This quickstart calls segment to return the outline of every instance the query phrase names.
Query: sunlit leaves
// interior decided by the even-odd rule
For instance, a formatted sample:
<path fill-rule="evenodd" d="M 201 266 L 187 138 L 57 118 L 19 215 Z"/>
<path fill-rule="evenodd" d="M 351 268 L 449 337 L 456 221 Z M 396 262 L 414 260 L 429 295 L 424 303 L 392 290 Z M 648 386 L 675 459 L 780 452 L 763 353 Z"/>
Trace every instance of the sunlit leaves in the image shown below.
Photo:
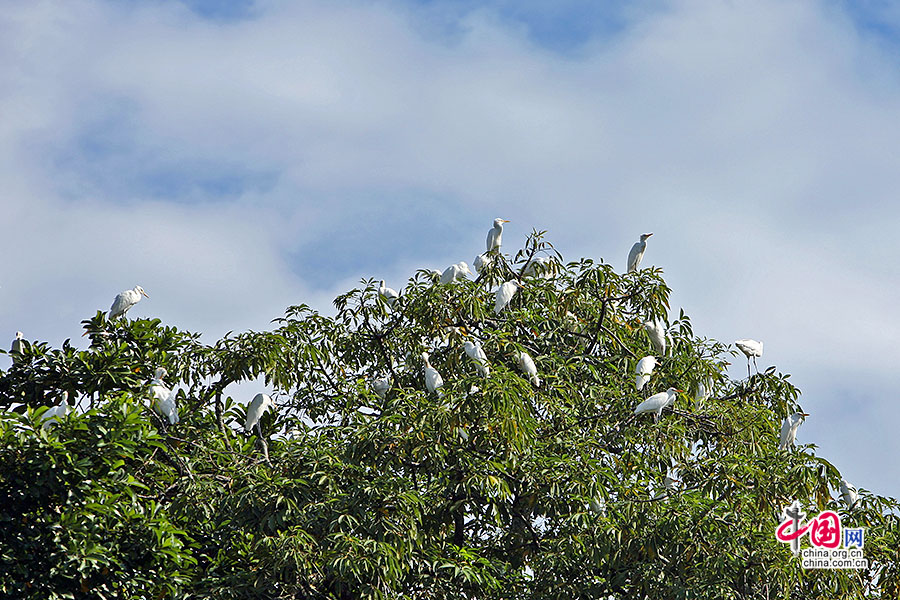
<path fill-rule="evenodd" d="M 623 275 L 604 262 L 587 259 L 566 263 L 541 232 L 534 232 L 520 252 L 499 256 L 475 278 L 443 283 L 432 271 L 416 271 L 391 304 L 379 297 L 377 281 L 366 280 L 336 299 L 333 317 L 295 305 L 267 331 L 231 333 L 210 344 L 152 319 L 107 321 L 102 313 L 84 322 L 91 344 L 87 350 L 27 340 L 23 353 L 0 378 L 0 406 L 22 405 L 0 419 L 0 594 L 15 597 L 418 598 L 807 598 L 857 595 L 877 578 L 886 598 L 896 596 L 899 577 L 897 502 L 860 490 L 860 502 L 850 511 L 832 495 L 841 474 L 810 445 L 778 450 L 780 420 L 800 407 L 799 390 L 775 367 L 732 381 L 725 370 L 734 355 L 725 344 L 698 336 L 687 313 L 672 310 L 662 271 L 651 267 Z M 809 507 L 837 509 L 849 524 L 868 527 L 865 553 L 874 565 L 867 573 L 806 573 L 773 535 L 781 510 L 795 498 Z M 179 389 L 180 423 L 165 424 L 147 407 L 146 382 L 160 365 Z M 668 342 L 644 391 L 634 389 L 634 363 L 654 350 L 641 323 L 660 321 Z M 261 387 L 278 402 L 253 432 L 243 432 L 245 404 Z M 670 386 L 682 391 L 657 421 L 633 410 L 643 399 Z M 63 390 L 84 410 L 44 429 L 43 416 Z M 524 284 L 508 307 L 494 315 L 494 288 L 510 279 Z M 481 378 L 462 346 L 468 339 L 483 347 L 492 370 Z M 441 397 L 425 390 L 423 351 L 444 379 Z M 524 350 L 534 359 L 541 382 L 536 386 L 519 369 L 517 355 Z M 708 397 L 694 401 L 701 383 Z M 374 380 L 388 382 L 379 393 Z"/>

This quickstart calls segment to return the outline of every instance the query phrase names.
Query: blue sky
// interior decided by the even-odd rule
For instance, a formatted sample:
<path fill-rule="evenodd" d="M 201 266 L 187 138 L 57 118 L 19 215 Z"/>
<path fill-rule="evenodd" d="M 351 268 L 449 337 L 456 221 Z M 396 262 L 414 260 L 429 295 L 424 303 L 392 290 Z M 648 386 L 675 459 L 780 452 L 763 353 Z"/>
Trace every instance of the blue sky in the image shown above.
<path fill-rule="evenodd" d="M 767 343 L 763 363 L 792 373 L 810 417 L 797 439 L 818 444 L 857 486 L 900 497 L 900 475 L 887 458 L 900 452 L 895 431 L 900 412 L 889 392 L 900 384 L 893 351 L 900 332 L 900 248 L 897 243 L 900 136 L 899 10 L 893 2 L 759 0 L 751 3 L 690 2 L 336 1 L 175 1 L 47 0 L 25 3 L 0 0 L 0 112 L 0 161 L 7 243 L 13 257 L 0 264 L 0 324 L 53 343 L 80 336 L 79 320 L 108 307 L 115 292 L 141 284 L 151 296 L 135 312 L 216 337 L 229 330 L 264 329 L 287 305 L 305 302 L 327 311 L 334 296 L 370 276 L 398 287 L 418 268 L 438 268 L 476 257 L 493 217 L 510 218 L 504 245 L 517 248 L 533 228 L 544 229 L 566 258 L 589 256 L 621 265 L 638 234 L 653 230 L 645 262 L 663 268 L 673 292 L 673 313 L 684 306 L 698 333 L 726 341 L 752 336 Z"/>

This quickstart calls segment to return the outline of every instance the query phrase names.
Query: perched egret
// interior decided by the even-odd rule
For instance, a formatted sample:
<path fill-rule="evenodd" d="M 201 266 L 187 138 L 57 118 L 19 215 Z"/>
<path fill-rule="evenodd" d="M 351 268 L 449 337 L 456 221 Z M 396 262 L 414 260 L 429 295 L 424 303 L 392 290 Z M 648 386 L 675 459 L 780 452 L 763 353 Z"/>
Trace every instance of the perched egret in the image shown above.
<path fill-rule="evenodd" d="M 536 387 L 540 387 L 541 381 L 538 375 L 536 366 L 531 356 L 523 351 L 516 353 L 517 364 L 520 370 L 527 375 L 532 384 Z"/>
<path fill-rule="evenodd" d="M 462 261 L 450 266 L 442 273 L 440 280 L 440 284 L 448 284 L 458 279 L 464 279 L 466 275 L 472 275 L 472 274 L 466 262 Z"/>
<path fill-rule="evenodd" d="M 476 272 L 481 272 L 490 265 L 493 259 L 487 252 L 476 257 L 473 262 Z"/>
<path fill-rule="evenodd" d="M 552 259 L 549 257 L 534 257 L 528 261 L 523 270 L 523 276 L 534 277 L 546 277 L 550 276 L 549 267 L 552 263 Z"/>
<path fill-rule="evenodd" d="M 748 378 L 750 375 L 750 362 L 752 358 L 754 366 L 758 369 L 756 362 L 756 358 L 762 356 L 763 352 L 763 342 L 758 341 L 751 339 L 741 339 L 734 342 L 737 347 L 748 359 Z"/>
<path fill-rule="evenodd" d="M 657 359 L 653 356 L 645 356 L 639 360 L 636 366 L 636 373 L 635 384 L 638 391 L 642 390 L 651 377 L 654 367 L 658 364 Z"/>
<path fill-rule="evenodd" d="M 652 344 L 654 351 L 661 355 L 665 355 L 666 347 L 666 335 L 664 323 L 659 320 L 648 321 L 643 323 L 643 326 Z"/>
<path fill-rule="evenodd" d="M 697 385 L 697 389 L 694 396 L 694 404 L 695 410 L 700 409 L 702 405 L 710 396 L 714 383 L 713 378 L 709 377 L 706 381 L 699 381 Z"/>
<path fill-rule="evenodd" d="M 24 335 L 21 331 L 17 331 L 11 345 L 10 352 L 14 360 L 22 354 L 23 348 L 23 343 Z"/>
<path fill-rule="evenodd" d="M 376 394 L 379 398 L 383 400 L 386 396 L 391 386 L 389 377 L 382 377 L 374 380 L 373 384 L 373 388 Z"/>
<path fill-rule="evenodd" d="M 381 279 L 380 284 L 378 290 L 378 294 L 389 306 L 393 307 L 394 304 L 399 297 L 398 292 L 391 288 L 385 286 L 385 281 Z"/>
<path fill-rule="evenodd" d="M 157 414 L 168 419 L 170 426 L 179 423 L 179 416 L 176 403 L 176 399 L 177 389 L 171 390 L 164 384 L 163 379 L 167 374 L 166 369 L 161 367 L 156 369 L 154 377 L 150 383 L 150 392 L 153 399 L 152 407 Z"/>
<path fill-rule="evenodd" d="M 430 363 L 428 353 L 423 352 L 421 356 L 425 363 L 424 372 L 426 387 L 429 393 L 434 393 L 439 397 L 443 397 L 443 393 L 440 389 L 443 385 L 443 380 L 440 374 Z"/>
<path fill-rule="evenodd" d="M 676 486 L 675 484 L 681 481 L 672 476 L 667 474 L 664 479 L 664 489 L 659 491 L 653 498 L 653 500 L 659 500 L 665 497 L 675 490 Z"/>
<path fill-rule="evenodd" d="M 246 414 L 245 429 L 249 434 L 255 426 L 259 429 L 258 425 L 261 418 L 265 411 L 274 407 L 274 402 L 268 394 L 262 393 L 257 393 L 248 406 Z"/>
<path fill-rule="evenodd" d="M 65 417 L 72 410 L 68 403 L 68 392 L 64 391 L 63 390 L 60 403 L 56 406 L 49 409 L 43 414 L 43 418 L 42 429 L 46 429 L 51 425 L 55 423 L 60 419 Z"/>
<path fill-rule="evenodd" d="M 502 242 L 503 223 L 507 223 L 510 221 L 498 218 L 493 221 L 493 227 L 489 230 L 486 241 L 486 252 L 490 253 L 493 252 L 499 253 Z"/>
<path fill-rule="evenodd" d="M 649 233 L 640 235 L 640 240 L 633 245 L 628 255 L 627 268 L 627 272 L 635 271 L 638 269 L 643 257 L 646 247 L 646 240 L 654 233 Z"/>
<path fill-rule="evenodd" d="M 844 502 L 848 507 L 848 509 L 852 509 L 857 502 L 859 497 L 857 489 L 851 484 L 844 479 L 840 479 L 840 488 L 841 496 Z"/>
<path fill-rule="evenodd" d="M 780 432 L 779 450 L 785 450 L 794 443 L 797 431 L 803 419 L 810 415 L 807 413 L 797 412 L 784 419 Z"/>
<path fill-rule="evenodd" d="M 520 287 L 523 287 L 524 284 L 514 280 L 510 280 L 500 285 L 495 293 L 495 305 L 494 310 L 495 314 L 499 314 L 510 302 L 513 297 Z"/>
<path fill-rule="evenodd" d="M 465 352 L 475 363 L 479 375 L 486 378 L 489 377 L 490 369 L 486 354 L 480 344 L 476 341 L 465 340 L 464 347 Z"/>
<path fill-rule="evenodd" d="M 649 412 L 654 413 L 654 421 L 658 421 L 663 409 L 674 404 L 677 394 L 680 390 L 670 387 L 666 392 L 662 392 L 649 397 L 638 405 L 634 410 L 634 414 L 639 414 Z"/>
<path fill-rule="evenodd" d="M 136 286 L 132 289 L 123 291 L 116 296 L 108 314 L 108 319 L 111 320 L 121 317 L 125 317 L 126 312 L 140 300 L 142 296 L 149 298 L 141 286 Z"/>

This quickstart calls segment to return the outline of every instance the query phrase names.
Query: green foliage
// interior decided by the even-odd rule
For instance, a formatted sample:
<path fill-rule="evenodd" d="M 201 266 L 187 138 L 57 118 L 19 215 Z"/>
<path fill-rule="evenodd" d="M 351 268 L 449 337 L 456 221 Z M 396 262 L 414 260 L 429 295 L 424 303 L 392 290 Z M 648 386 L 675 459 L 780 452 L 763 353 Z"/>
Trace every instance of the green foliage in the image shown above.
<path fill-rule="evenodd" d="M 380 297 L 372 279 L 336 299 L 334 318 L 301 305 L 289 308 L 271 331 L 229 335 L 210 345 L 155 320 L 107 321 L 102 312 L 83 323 L 92 343 L 87 350 L 27 342 L 0 384 L 0 491 L 0 595 L 11 598 L 580 598 L 826 598 L 900 594 L 897 502 L 865 492 L 851 511 L 832 496 L 841 474 L 811 446 L 777 450 L 781 419 L 799 409 L 800 392 L 774 367 L 735 382 L 723 370 L 735 352 L 722 343 L 695 336 L 688 314 L 669 321 L 669 291 L 658 268 L 618 275 L 608 264 L 587 259 L 567 264 L 537 231 L 515 258 L 500 256 L 475 279 L 441 285 L 432 272 L 418 271 L 391 306 Z M 808 508 L 837 510 L 848 524 L 867 527 L 865 553 L 872 566 L 864 571 L 806 571 L 774 534 L 782 509 L 795 498 Z M 226 392 L 227 385 L 261 379 L 279 403 L 251 434 L 243 432 L 245 386 L 238 404 Z M 159 365 L 167 368 L 169 385 L 179 386 L 180 423 L 169 427 L 149 407 L 147 382 Z M 669 345 L 643 392 L 634 388 L 634 365 L 653 348 L 641 323 L 654 318 L 666 323 Z M 632 412 L 641 400 L 670 386 L 684 391 L 659 420 Z M 83 408 L 48 426 L 43 415 L 62 390 Z M 511 278 L 524 283 L 507 308 L 495 315 L 492 287 Z M 490 378 L 481 377 L 461 346 L 476 339 L 489 357 Z M 423 351 L 443 377 L 442 395 L 427 393 L 423 375 Z M 517 354 L 533 356 L 542 384 L 537 388 L 519 369 Z M 385 377 L 390 388 L 379 396 L 372 383 Z M 704 402 L 693 401 L 701 384 L 711 393 Z M 680 480 L 671 490 L 663 484 L 667 474 Z"/>

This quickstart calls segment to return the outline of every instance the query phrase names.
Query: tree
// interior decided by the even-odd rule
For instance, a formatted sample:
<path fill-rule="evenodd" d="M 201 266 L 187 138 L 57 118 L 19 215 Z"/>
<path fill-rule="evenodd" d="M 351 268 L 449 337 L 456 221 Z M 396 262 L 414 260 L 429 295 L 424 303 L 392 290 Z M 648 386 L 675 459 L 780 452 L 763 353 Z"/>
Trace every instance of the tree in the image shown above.
<path fill-rule="evenodd" d="M 303 305 L 290 307 L 270 331 L 230 334 L 210 346 L 155 319 L 107 321 L 103 313 L 83 322 L 92 343 L 87 350 L 28 342 L 0 383 L 0 513 L 0 593 L 11 598 L 209 597 L 224 598 L 826 598 L 900 594 L 898 502 L 866 492 L 851 510 L 832 497 L 841 474 L 810 445 L 777 450 L 780 420 L 799 409 L 799 389 L 773 367 L 742 380 L 728 380 L 723 367 L 735 352 L 720 342 L 696 336 L 684 311 L 669 322 L 668 289 L 658 268 L 618 274 L 607 264 L 586 259 L 565 264 L 541 232 L 535 232 L 521 252 L 495 261 L 475 279 L 440 284 L 433 272 L 419 271 L 392 304 L 383 301 L 373 280 L 335 299 L 336 316 L 324 316 Z M 783 508 L 795 499 L 810 508 L 837 510 L 848 524 L 866 527 L 865 554 L 871 567 L 857 571 L 808 570 L 774 535 Z M 279 404 L 260 423 L 261 436 L 243 432 L 243 407 L 225 394 L 229 384 L 261 380 Z M 148 382 L 160 365 L 177 386 L 181 421 L 172 427 L 149 408 Z M 634 365 L 653 348 L 641 323 L 656 319 L 664 322 L 670 342 L 643 391 L 635 390 Z M 632 414 L 639 401 L 671 386 L 683 390 L 656 423 L 650 414 Z M 45 428 L 41 416 L 63 389 L 86 407 Z M 492 287 L 508 279 L 524 283 L 506 308 L 495 314 Z M 462 345 L 476 340 L 486 353 L 491 373 L 485 378 Z M 445 381 L 437 394 L 425 389 L 423 351 Z M 535 359 L 541 385 L 519 370 L 521 352 Z M 701 383 L 711 395 L 699 405 L 692 400 Z M 373 382 L 380 379 L 390 384 L 376 392 Z"/>

